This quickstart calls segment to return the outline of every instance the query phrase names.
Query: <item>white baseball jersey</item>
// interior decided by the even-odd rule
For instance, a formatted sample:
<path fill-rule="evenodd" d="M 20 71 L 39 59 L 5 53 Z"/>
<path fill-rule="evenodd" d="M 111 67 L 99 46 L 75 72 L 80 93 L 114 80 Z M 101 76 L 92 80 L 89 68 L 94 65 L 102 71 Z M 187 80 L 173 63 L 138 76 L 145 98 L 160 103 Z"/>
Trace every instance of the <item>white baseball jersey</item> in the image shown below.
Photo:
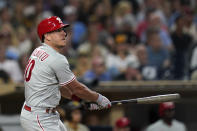
<path fill-rule="evenodd" d="M 69 68 L 69 65 L 66 57 L 62 55 L 55 50 L 47 44 L 43 43 L 43 46 L 41 46 L 35 49 L 31 55 L 27 66 L 26 67 L 24 78 L 25 80 L 24 85 L 25 83 L 25 96 L 26 104 L 31 107 L 56 107 L 59 103 L 61 96 L 59 89 L 59 87 L 67 84 L 71 82 L 76 78 Z"/>
<path fill-rule="evenodd" d="M 149 126 L 146 130 L 147 131 L 186 131 L 186 128 L 184 124 L 176 120 L 174 120 L 172 121 L 172 125 L 170 125 L 170 126 L 163 122 L 163 120 L 159 120 Z"/>

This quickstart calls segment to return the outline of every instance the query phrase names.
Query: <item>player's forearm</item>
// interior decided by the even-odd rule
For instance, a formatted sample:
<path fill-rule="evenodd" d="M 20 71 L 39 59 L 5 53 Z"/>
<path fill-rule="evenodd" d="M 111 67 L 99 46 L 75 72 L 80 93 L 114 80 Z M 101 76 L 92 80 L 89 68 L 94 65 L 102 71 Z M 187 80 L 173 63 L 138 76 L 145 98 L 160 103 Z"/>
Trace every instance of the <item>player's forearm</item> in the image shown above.
<path fill-rule="evenodd" d="M 95 92 L 91 90 L 81 83 L 76 80 L 73 81 L 66 86 L 71 90 L 72 93 L 80 98 L 85 100 L 94 101 L 96 102 L 98 98 L 98 93 Z"/>
<path fill-rule="evenodd" d="M 98 98 L 98 93 L 95 92 L 86 87 L 85 85 L 81 84 L 81 86 L 78 86 L 76 90 L 73 91 L 73 95 L 74 94 L 82 99 L 90 101 L 92 101 L 96 102 Z"/>
<path fill-rule="evenodd" d="M 65 87 L 62 87 L 60 88 L 61 96 L 68 99 L 72 99 L 71 98 L 73 94 L 71 90 L 69 88 Z"/>

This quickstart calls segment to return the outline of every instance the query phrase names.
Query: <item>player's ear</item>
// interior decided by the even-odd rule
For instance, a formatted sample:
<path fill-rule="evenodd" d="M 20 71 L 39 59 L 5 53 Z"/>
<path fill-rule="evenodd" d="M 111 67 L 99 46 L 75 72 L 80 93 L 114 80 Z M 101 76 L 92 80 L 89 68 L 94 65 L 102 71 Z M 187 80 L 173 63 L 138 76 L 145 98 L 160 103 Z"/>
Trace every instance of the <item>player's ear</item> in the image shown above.
<path fill-rule="evenodd" d="M 45 34 L 44 35 L 45 40 L 50 41 L 51 39 L 51 38 L 50 34 L 47 33 Z"/>

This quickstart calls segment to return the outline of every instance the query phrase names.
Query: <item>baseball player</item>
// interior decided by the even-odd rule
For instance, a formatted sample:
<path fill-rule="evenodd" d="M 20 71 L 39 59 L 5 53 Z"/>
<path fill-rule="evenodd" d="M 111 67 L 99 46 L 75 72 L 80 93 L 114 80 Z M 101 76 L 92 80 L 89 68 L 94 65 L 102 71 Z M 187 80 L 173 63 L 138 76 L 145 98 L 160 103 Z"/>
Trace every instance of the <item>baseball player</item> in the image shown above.
<path fill-rule="evenodd" d="M 60 53 L 62 49 L 68 42 L 68 38 L 67 34 L 66 29 L 69 25 L 62 22 L 60 18 L 56 16 L 52 16 L 41 21 L 38 26 L 37 31 L 39 37 L 42 42 L 42 46 L 35 49 L 31 55 L 25 70 L 24 78 L 25 92 L 25 100 L 24 104 L 22 108 L 20 120 L 22 127 L 27 131 L 67 131 L 60 119 L 58 112 L 56 111 L 56 107 L 59 103 L 61 95 L 66 98 L 71 99 L 73 96 L 77 96 L 82 99 L 96 102 L 98 105 L 95 104 L 90 107 L 91 110 L 95 110 L 104 108 L 108 108 L 111 106 L 111 102 L 105 97 L 98 93 L 91 90 L 81 83 L 77 81 L 75 76 L 69 68 L 69 64 L 65 56 L 61 55 Z"/>
<path fill-rule="evenodd" d="M 175 106 L 173 102 L 164 102 L 159 105 L 159 114 L 161 118 L 162 119 L 160 119 L 154 123 L 148 126 L 146 130 L 147 131 L 186 131 L 186 129 L 185 125 L 181 122 L 180 122 L 175 119 L 174 120 Z"/>

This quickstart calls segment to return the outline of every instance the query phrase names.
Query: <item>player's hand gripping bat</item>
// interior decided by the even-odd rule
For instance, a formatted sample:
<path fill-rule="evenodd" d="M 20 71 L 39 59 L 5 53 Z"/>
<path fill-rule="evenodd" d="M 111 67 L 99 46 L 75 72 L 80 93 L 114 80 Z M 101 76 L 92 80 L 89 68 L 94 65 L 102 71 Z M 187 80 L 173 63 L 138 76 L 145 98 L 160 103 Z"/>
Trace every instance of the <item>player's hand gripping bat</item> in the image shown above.
<path fill-rule="evenodd" d="M 180 94 L 176 93 L 175 94 L 171 94 L 159 95 L 147 97 L 138 98 L 134 99 L 121 100 L 115 101 L 111 101 L 112 106 L 116 105 L 129 104 L 127 103 L 142 104 L 156 104 L 164 102 L 174 101 L 179 99 L 180 98 Z M 89 109 L 91 102 L 87 102 L 89 103 L 85 103 L 84 105 L 86 109 Z"/>

